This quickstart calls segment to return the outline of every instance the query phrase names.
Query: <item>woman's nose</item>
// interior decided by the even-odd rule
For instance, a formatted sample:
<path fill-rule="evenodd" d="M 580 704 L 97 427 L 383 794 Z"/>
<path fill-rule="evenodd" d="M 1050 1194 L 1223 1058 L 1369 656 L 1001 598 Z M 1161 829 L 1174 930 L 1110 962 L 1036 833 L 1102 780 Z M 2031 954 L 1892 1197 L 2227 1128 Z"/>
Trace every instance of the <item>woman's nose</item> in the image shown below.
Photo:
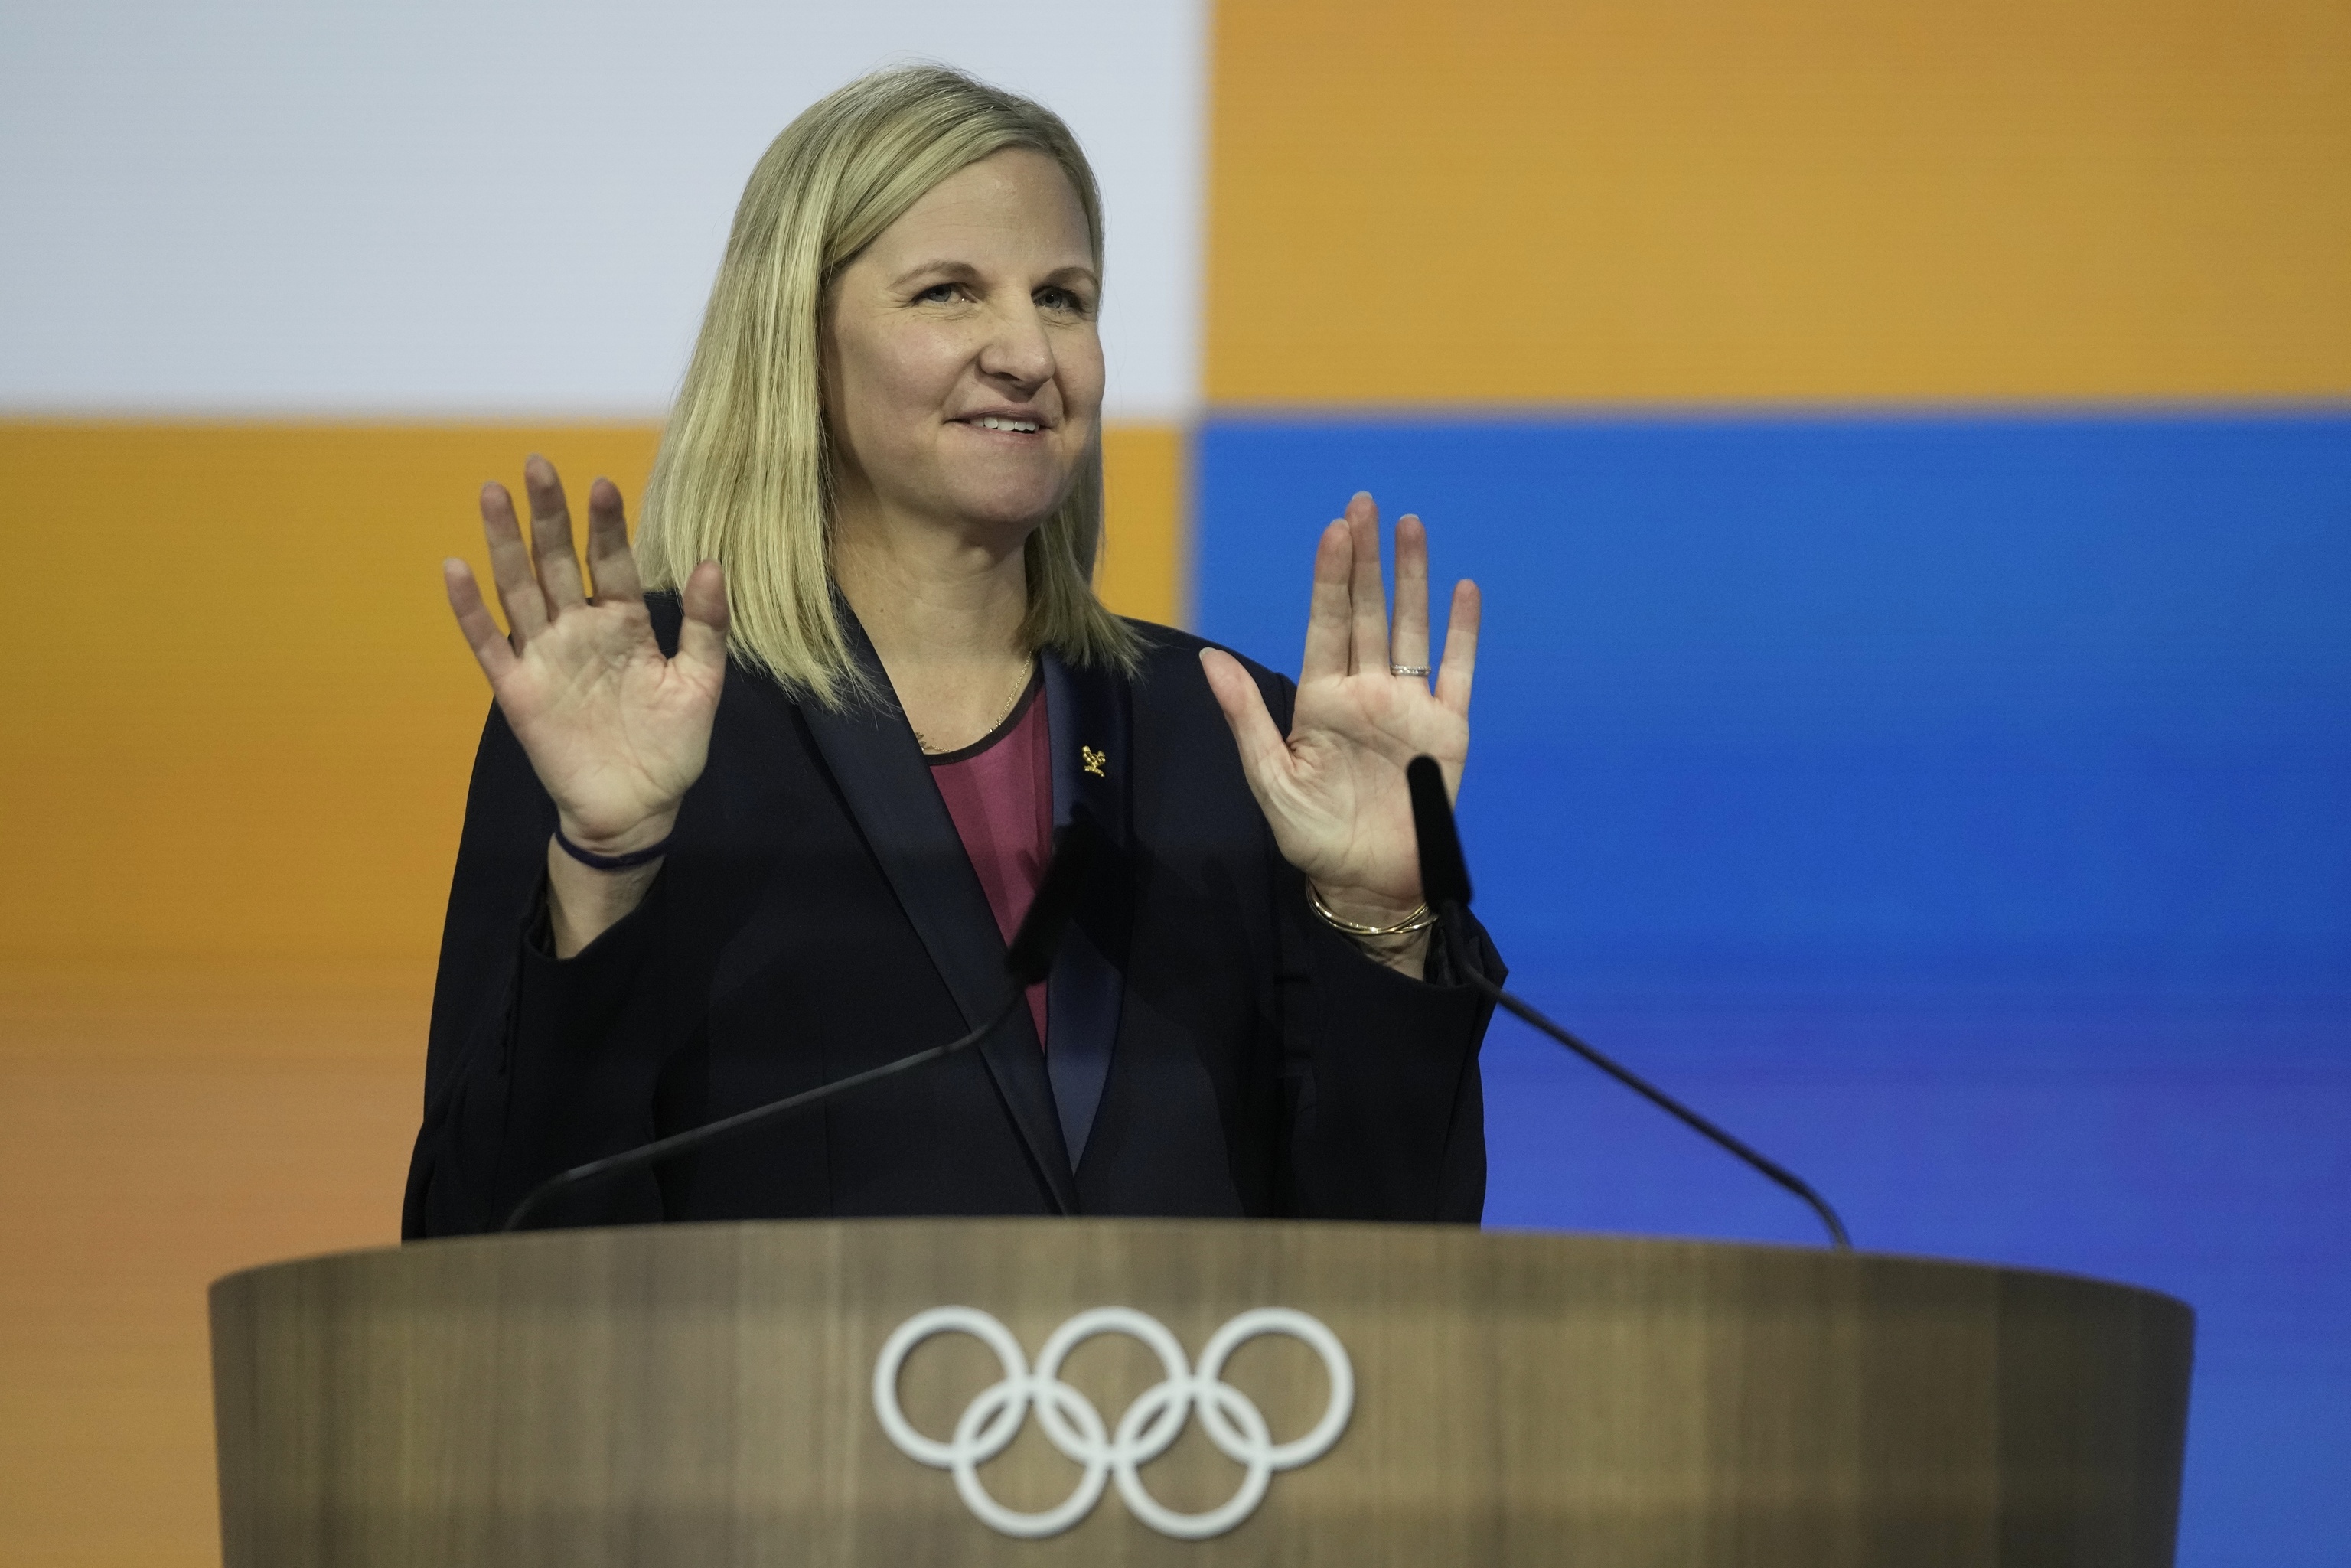
<path fill-rule="evenodd" d="M 1019 383 L 1026 392 L 1050 381 L 1055 369 L 1051 344 L 1036 305 L 1025 298 L 992 315 L 993 329 L 980 349 L 979 368 L 984 374 Z"/>

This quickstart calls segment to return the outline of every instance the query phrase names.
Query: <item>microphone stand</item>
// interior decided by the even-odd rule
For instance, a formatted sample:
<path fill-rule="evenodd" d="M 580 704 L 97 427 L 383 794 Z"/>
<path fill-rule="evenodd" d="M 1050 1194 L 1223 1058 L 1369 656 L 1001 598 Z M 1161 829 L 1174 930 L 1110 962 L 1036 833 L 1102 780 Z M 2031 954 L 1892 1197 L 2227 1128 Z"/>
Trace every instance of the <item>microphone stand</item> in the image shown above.
<path fill-rule="evenodd" d="M 1853 1244 L 1844 1224 L 1827 1201 L 1803 1179 L 1593 1047 L 1467 965 L 1459 904 L 1449 901 L 1440 915 L 1456 952 L 1466 957 L 1455 969 L 1500 1007 L 1706 1137 L 1805 1203 L 1822 1221 L 1837 1249 L 1851 1250 Z"/>
<path fill-rule="evenodd" d="M 1584 1041 L 1471 967 L 1466 919 L 1470 886 L 1440 768 L 1426 756 L 1413 758 L 1407 768 L 1425 900 L 1438 915 L 1456 958 L 1454 968 L 1496 1004 L 1614 1078 L 1805 1203 L 1824 1225 L 1836 1249 L 1852 1250 L 1851 1238 L 1832 1207 L 1803 1179 Z"/>
<path fill-rule="evenodd" d="M 694 1150 L 788 1113 L 814 1106 L 869 1084 L 923 1066 L 977 1045 L 1001 1027 L 1026 1000 L 1018 989 L 997 1015 L 956 1040 L 910 1054 L 866 1071 L 650 1143 L 571 1167 L 544 1181 L 519 1202 L 498 1228 L 513 1232 L 549 1199 L 565 1190 L 607 1176 L 627 1173 Z"/>

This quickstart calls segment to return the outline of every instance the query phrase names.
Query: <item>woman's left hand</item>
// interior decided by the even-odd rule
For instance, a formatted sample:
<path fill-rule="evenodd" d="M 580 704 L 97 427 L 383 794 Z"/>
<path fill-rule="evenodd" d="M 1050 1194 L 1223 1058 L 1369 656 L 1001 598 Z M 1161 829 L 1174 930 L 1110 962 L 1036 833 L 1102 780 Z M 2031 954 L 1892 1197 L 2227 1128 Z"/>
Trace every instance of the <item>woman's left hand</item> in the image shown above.
<path fill-rule="evenodd" d="M 1425 676 L 1391 672 L 1430 665 L 1426 533 L 1417 518 L 1407 514 L 1396 524 L 1396 617 L 1391 637 L 1379 546 L 1378 513 L 1370 495 L 1359 493 L 1322 537 L 1316 559 L 1312 599 L 1292 721 L 1286 739 L 1272 720 L 1255 683 L 1237 659 L 1215 649 L 1202 651 L 1204 671 L 1237 741 L 1246 777 L 1286 859 L 1308 877 L 1333 915 L 1358 924 L 1385 925 L 1406 920 L 1422 900 L 1405 765 L 1416 755 L 1429 755 L 1441 766 L 1449 797 L 1458 790 L 1468 743 L 1468 716 L 1479 617 L 1479 590 L 1466 580 L 1454 589 L 1443 664 L 1432 690 Z"/>

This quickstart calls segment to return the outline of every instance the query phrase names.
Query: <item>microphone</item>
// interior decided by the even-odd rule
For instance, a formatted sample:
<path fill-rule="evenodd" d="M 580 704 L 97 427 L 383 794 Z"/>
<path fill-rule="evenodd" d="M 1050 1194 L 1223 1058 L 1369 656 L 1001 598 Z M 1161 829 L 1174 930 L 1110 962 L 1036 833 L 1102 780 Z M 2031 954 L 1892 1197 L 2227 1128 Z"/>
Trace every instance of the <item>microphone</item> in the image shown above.
<path fill-rule="evenodd" d="M 1805 1203 L 1824 1225 L 1836 1249 L 1849 1251 L 1853 1247 L 1846 1229 L 1830 1205 L 1806 1181 L 1603 1053 L 1471 967 L 1465 919 L 1472 891 L 1439 765 L 1429 756 L 1414 757 L 1406 769 L 1420 864 L 1423 901 L 1438 914 L 1458 960 L 1455 968 L 1502 1008 L 1659 1107 Z"/>
<path fill-rule="evenodd" d="M 1007 951 L 1006 967 L 1013 983 L 1009 998 L 993 1017 L 953 1040 L 658 1140 L 567 1169 L 531 1190 L 507 1217 L 500 1231 L 514 1231 L 553 1197 L 587 1183 L 645 1168 L 795 1111 L 810 1108 L 962 1051 L 987 1039 L 1024 1005 L 1026 988 L 1045 979 L 1100 853 L 1101 831 L 1081 810 L 1058 837 L 1040 885 Z"/>

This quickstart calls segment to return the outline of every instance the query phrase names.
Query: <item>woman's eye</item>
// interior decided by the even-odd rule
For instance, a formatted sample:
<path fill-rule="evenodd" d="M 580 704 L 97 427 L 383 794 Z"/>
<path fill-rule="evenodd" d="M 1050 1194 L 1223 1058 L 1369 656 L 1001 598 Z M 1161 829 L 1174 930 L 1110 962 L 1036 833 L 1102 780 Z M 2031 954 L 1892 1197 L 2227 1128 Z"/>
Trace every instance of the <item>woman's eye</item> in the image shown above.
<path fill-rule="evenodd" d="M 1058 287 L 1049 287 L 1039 291 L 1035 297 L 1036 302 L 1041 308 L 1068 314 L 1083 315 L 1085 308 L 1085 301 L 1071 290 Z"/>

